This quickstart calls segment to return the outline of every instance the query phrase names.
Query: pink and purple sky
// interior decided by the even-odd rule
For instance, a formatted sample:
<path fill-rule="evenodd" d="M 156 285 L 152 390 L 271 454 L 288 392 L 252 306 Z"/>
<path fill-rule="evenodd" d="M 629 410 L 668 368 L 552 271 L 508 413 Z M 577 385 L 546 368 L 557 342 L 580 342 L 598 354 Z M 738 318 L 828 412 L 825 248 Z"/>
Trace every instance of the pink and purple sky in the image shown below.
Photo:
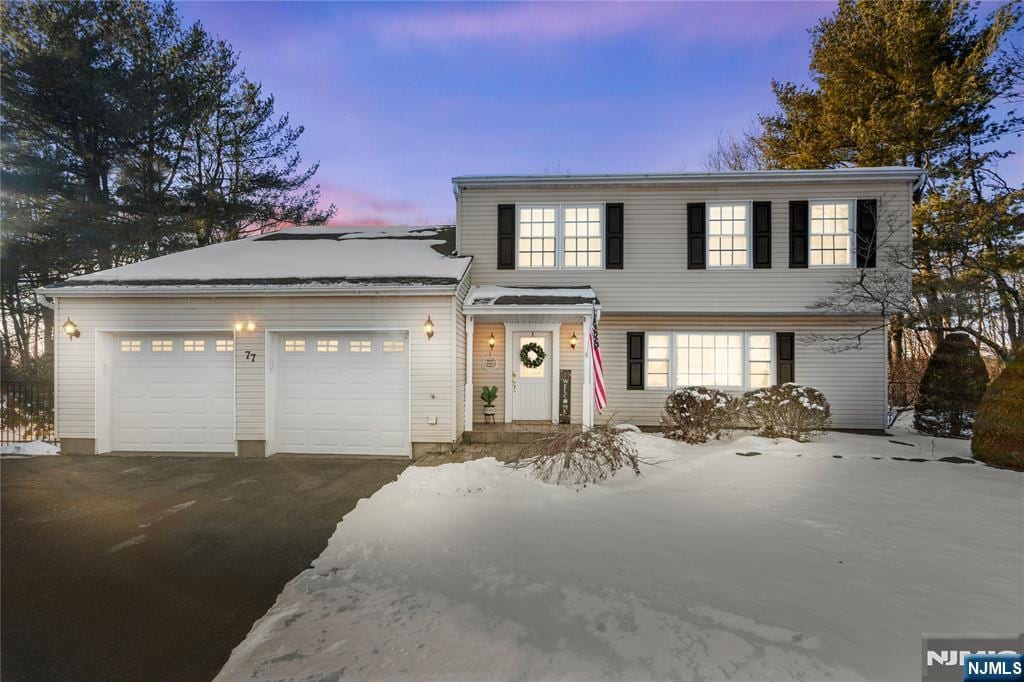
<path fill-rule="evenodd" d="M 197 21 L 236 48 L 247 75 L 275 96 L 277 111 L 291 113 L 292 122 L 306 127 L 299 146 L 307 162 L 319 161 L 324 202 L 338 205 L 334 224 L 369 224 L 455 222 L 450 177 L 467 174 L 656 172 L 700 169 L 719 132 L 742 129 L 759 113 L 773 108 L 770 79 L 807 81 L 808 29 L 835 9 L 833 2 L 541 3 L 434 3 L 181 2 L 178 7 L 186 22 Z M 1009 175 L 1024 177 L 1019 161 L 1007 162 Z"/>

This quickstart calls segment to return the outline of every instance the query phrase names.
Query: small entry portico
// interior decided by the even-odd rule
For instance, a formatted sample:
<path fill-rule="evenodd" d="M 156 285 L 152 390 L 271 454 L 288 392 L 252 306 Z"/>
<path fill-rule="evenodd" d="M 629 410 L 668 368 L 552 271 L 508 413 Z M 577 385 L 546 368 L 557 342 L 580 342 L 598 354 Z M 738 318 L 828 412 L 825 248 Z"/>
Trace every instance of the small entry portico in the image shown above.
<path fill-rule="evenodd" d="M 591 426 L 593 412 L 592 371 L 585 334 L 600 309 L 597 297 L 591 287 L 570 287 L 566 288 L 475 286 L 470 291 L 464 304 L 467 330 L 466 367 L 466 432 L 484 422 L 480 392 L 483 386 L 498 386 L 495 419 L 496 423 L 543 423 L 558 424 L 560 420 Z"/>

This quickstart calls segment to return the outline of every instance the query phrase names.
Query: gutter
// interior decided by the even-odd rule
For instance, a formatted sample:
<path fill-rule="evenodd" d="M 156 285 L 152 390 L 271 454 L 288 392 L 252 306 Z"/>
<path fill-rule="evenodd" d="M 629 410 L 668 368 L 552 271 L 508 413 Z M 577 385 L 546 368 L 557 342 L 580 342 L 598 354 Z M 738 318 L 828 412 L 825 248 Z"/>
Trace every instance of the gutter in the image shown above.
<path fill-rule="evenodd" d="M 837 182 L 887 180 L 912 181 L 921 182 L 926 171 L 911 167 L 871 167 L 810 170 L 780 170 L 703 173 L 614 174 L 568 175 L 503 175 L 457 176 L 452 178 L 453 190 L 457 196 L 462 189 L 471 188 L 545 186 L 595 186 L 624 185 L 650 186 L 704 184 L 803 182 Z"/>

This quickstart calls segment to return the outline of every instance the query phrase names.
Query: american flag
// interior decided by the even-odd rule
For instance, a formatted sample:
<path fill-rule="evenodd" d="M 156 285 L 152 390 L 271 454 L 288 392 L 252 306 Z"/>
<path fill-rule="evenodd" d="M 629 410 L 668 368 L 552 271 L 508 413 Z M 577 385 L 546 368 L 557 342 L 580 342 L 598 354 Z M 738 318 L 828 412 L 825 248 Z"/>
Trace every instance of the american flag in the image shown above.
<path fill-rule="evenodd" d="M 594 400 L 598 413 L 601 413 L 607 405 L 607 395 L 605 387 L 603 371 L 603 365 L 599 345 L 597 323 L 597 314 L 595 309 L 592 318 L 592 323 L 588 335 L 588 341 L 590 350 L 593 372 L 594 386 Z"/>

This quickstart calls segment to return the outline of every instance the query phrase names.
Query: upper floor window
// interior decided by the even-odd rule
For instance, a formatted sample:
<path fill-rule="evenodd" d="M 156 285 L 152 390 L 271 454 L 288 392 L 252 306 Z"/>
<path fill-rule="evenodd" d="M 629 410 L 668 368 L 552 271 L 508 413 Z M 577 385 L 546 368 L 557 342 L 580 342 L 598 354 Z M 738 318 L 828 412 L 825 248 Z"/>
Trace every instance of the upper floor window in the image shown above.
<path fill-rule="evenodd" d="M 560 205 L 517 206 L 518 226 L 517 267 L 522 268 L 602 268 L 604 258 L 604 213 L 602 205 L 579 204 L 558 204 Z"/>
<path fill-rule="evenodd" d="M 563 206 L 564 226 L 563 244 L 564 248 L 564 267 L 569 268 L 582 267 L 601 268 L 603 259 L 602 228 L 601 206 L 596 206 Z"/>
<path fill-rule="evenodd" d="M 810 229 L 809 262 L 811 266 L 849 266 L 852 261 L 851 255 L 852 243 L 851 201 L 846 200 L 811 200 L 810 205 Z"/>
<path fill-rule="evenodd" d="M 749 262 L 750 211 L 748 203 L 715 203 L 708 205 L 707 231 L 708 267 L 747 267 Z"/>
<path fill-rule="evenodd" d="M 558 207 L 521 207 L 519 211 L 519 230 L 518 263 L 519 267 L 526 268 L 556 267 L 556 240 L 557 224 L 556 215 Z"/>

